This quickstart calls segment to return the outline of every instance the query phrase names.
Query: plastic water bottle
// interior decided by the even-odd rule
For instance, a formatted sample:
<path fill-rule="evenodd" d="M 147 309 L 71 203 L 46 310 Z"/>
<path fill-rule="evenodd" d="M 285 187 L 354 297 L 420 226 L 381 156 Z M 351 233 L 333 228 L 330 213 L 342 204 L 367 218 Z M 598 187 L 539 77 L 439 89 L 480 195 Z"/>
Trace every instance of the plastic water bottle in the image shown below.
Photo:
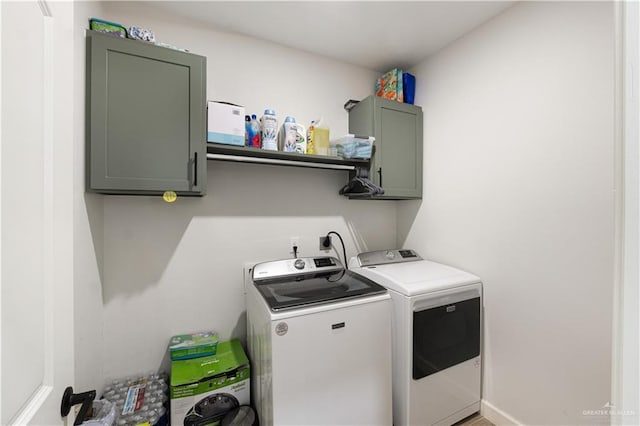
<path fill-rule="evenodd" d="M 245 115 L 245 146 L 250 146 L 250 141 L 251 123 L 251 118 L 249 115 Z"/>
<path fill-rule="evenodd" d="M 262 117 L 261 129 L 262 137 L 262 149 L 276 151 L 278 150 L 277 132 L 278 130 L 277 122 L 277 118 L 274 110 L 269 109 L 265 109 L 264 114 Z"/>
<path fill-rule="evenodd" d="M 261 127 L 256 115 L 252 113 L 250 125 L 249 140 L 249 146 L 257 148 L 261 148 Z"/>
<path fill-rule="evenodd" d="M 143 423 L 148 423 L 153 426 L 167 425 L 166 405 L 168 401 L 168 386 L 164 377 L 157 374 L 149 374 L 138 377 L 115 381 L 110 385 L 106 387 L 103 393 L 104 400 L 111 402 L 115 405 L 115 425 L 120 426 L 134 426 Z M 141 392 L 136 391 L 139 387 L 143 388 Z M 136 409 L 139 403 L 143 404 Z"/>

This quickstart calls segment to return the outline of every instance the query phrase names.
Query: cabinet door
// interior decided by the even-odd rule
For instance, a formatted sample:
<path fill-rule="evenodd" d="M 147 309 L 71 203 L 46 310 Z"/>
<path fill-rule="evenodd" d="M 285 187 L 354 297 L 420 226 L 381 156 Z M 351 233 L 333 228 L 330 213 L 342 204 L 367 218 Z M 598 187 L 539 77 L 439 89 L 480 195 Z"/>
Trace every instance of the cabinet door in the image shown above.
<path fill-rule="evenodd" d="M 418 107 L 378 98 L 374 110 L 374 130 L 378 144 L 374 159 L 373 172 L 376 183 L 384 188 L 386 197 L 405 198 L 421 198 L 422 194 L 422 110 Z"/>
<path fill-rule="evenodd" d="M 158 194 L 168 190 L 187 195 L 203 195 L 206 188 L 206 152 L 205 125 L 206 61 L 203 57 L 138 41 L 123 39 L 87 31 L 87 111 L 88 191 L 127 194 Z"/>

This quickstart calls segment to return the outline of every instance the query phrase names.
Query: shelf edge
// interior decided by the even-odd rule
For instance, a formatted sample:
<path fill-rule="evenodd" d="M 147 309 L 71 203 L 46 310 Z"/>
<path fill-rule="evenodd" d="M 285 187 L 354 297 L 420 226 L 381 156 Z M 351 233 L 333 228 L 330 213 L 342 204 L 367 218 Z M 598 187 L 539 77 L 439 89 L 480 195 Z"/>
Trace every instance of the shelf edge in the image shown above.
<path fill-rule="evenodd" d="M 355 170 L 355 166 L 351 165 L 347 165 L 324 163 L 317 163 L 305 161 L 297 161 L 293 160 L 277 159 L 254 157 L 235 155 L 207 153 L 207 159 L 212 160 L 230 161 L 246 163 L 269 164 L 274 165 L 289 166 L 313 168 L 340 170 Z"/>

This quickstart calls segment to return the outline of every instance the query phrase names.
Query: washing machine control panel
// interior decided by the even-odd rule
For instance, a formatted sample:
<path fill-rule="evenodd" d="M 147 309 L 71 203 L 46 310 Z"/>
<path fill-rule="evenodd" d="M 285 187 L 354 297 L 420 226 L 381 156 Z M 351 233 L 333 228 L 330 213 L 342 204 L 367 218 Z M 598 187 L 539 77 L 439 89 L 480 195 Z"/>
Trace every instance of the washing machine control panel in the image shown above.
<path fill-rule="evenodd" d="M 414 261 L 423 259 L 413 250 L 409 249 L 394 249 L 390 250 L 384 250 L 361 253 L 357 257 L 357 264 L 362 267 L 385 264 L 407 262 Z"/>
<path fill-rule="evenodd" d="M 316 258 L 310 257 L 308 258 L 303 258 L 287 259 L 261 263 L 254 266 L 253 271 L 253 281 L 259 281 L 265 279 L 270 279 L 284 277 L 288 277 L 302 274 L 320 272 L 330 272 L 343 270 L 343 267 L 339 260 L 333 257 L 320 257 Z"/>

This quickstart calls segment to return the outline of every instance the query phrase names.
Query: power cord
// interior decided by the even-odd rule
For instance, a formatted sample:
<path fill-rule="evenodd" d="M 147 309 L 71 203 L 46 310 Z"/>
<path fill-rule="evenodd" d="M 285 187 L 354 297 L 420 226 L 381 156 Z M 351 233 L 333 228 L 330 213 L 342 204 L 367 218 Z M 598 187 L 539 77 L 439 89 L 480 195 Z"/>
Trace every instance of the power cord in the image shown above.
<path fill-rule="evenodd" d="M 343 240 L 341 236 L 338 232 L 334 231 L 331 231 L 327 233 L 325 240 L 323 243 L 324 246 L 328 248 L 330 245 L 330 236 L 331 234 L 335 234 L 339 239 L 341 243 L 344 259 L 345 264 L 344 262 L 345 269 L 348 269 L 348 263 L 346 253 L 345 245 Z"/>

